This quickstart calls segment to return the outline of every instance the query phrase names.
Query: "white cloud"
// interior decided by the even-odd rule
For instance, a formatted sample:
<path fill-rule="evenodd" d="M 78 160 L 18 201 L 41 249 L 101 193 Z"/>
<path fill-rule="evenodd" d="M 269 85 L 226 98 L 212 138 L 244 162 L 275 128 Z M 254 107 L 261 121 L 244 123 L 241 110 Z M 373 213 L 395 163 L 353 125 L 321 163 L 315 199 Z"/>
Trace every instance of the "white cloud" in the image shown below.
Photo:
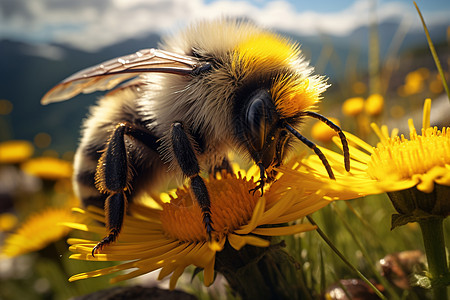
<path fill-rule="evenodd" d="M 21 51 L 25 54 L 32 56 L 44 57 L 45 58 L 51 60 L 60 60 L 64 58 L 65 54 L 64 50 L 56 46 L 54 46 L 46 44 L 37 44 L 30 46 L 22 47 Z"/>
<path fill-rule="evenodd" d="M 323 32 L 336 35 L 343 35 L 360 26 L 366 24 L 370 18 L 371 1 L 365 0 L 356 1 L 353 5 L 340 11 L 331 13 L 319 13 L 311 11 L 298 11 L 287 1 L 272 1 L 261 7 L 246 1 L 219 0 L 205 5 L 203 0 L 100 0 L 79 0 L 75 1 L 49 0 L 32 1 L 24 0 L 3 0 L 0 6 L 0 37 L 19 38 L 30 41 L 66 43 L 85 50 L 95 50 L 127 38 L 131 38 L 147 34 L 151 32 L 166 33 L 182 27 L 195 20 L 216 18 L 222 16 L 240 17 L 252 19 L 257 23 L 270 28 L 301 34 L 313 35 Z M 410 5 L 398 2 L 388 2 L 377 7 L 377 16 L 379 21 L 389 18 L 416 18 L 414 22 L 418 23 L 417 15 Z M 432 22 L 445 21 L 449 12 L 441 12 L 428 19 Z"/>

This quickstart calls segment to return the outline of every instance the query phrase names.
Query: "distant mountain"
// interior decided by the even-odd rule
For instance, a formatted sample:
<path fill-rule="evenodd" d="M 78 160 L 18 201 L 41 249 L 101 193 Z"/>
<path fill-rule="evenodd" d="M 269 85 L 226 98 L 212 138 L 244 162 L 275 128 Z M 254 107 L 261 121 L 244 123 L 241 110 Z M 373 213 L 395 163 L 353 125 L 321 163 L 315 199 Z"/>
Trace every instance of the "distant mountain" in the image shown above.
<path fill-rule="evenodd" d="M 60 81 L 75 72 L 86 67 L 96 64 L 111 58 L 131 53 L 143 48 L 156 47 L 160 37 L 154 33 L 142 38 L 126 40 L 95 52 L 87 52 L 75 49 L 65 45 L 52 45 L 48 47 L 25 44 L 19 41 L 5 40 L 0 41 L 0 99 L 9 99 L 14 105 L 13 112 L 7 116 L 0 116 L 0 124 L 10 123 L 8 127 L 0 128 L 0 138 L 31 139 L 39 132 L 48 132 L 52 137 L 52 143 L 51 148 L 61 152 L 75 150 L 78 141 L 80 124 L 88 110 L 88 106 L 92 105 L 101 94 L 87 95 L 81 95 L 70 101 L 43 106 L 38 102 L 43 94 Z M 361 27 L 346 36 L 291 36 L 294 40 L 298 40 L 308 59 L 315 65 L 319 67 L 323 62 L 318 61 L 320 53 L 325 45 L 332 45 L 334 53 L 332 60 L 339 60 L 343 65 L 352 56 L 356 55 L 356 68 L 360 70 L 366 70 L 368 55 L 369 27 Z M 380 24 L 378 28 L 380 44 L 380 54 L 384 57 L 399 26 L 398 22 L 390 21 Z M 424 32 L 408 32 L 399 51 L 405 51 L 414 48 L 427 48 Z M 320 74 L 327 74 L 331 82 L 344 75 L 344 71 L 329 63 L 320 70 Z M 447 25 L 442 25 L 429 28 L 435 43 L 445 42 Z"/>
<path fill-rule="evenodd" d="M 0 119 L 5 117 L 10 125 L 7 130 L 12 132 L 1 132 L 6 128 L 0 128 L 0 137 L 32 140 L 37 133 L 42 132 L 49 133 L 52 137 L 52 149 L 62 152 L 74 150 L 78 142 L 80 124 L 88 110 L 88 106 L 92 105 L 101 94 L 80 95 L 71 101 L 44 106 L 40 105 L 40 99 L 49 89 L 62 80 L 75 72 L 111 58 L 134 52 L 139 49 L 156 46 L 159 39 L 159 35 L 151 35 L 140 40 L 130 39 L 93 53 L 78 50 L 62 45 L 52 45 L 50 52 L 56 52 L 57 59 L 49 58 L 47 54 L 40 53 L 44 48 L 15 41 L 6 40 L 0 41 L 0 99 L 6 99 L 12 102 L 14 106 L 12 113 L 6 117 L 0 115 Z"/>
<path fill-rule="evenodd" d="M 366 70 L 367 66 L 369 47 L 369 34 L 370 28 L 367 26 L 362 26 L 345 36 L 332 36 L 324 34 L 323 36 L 292 36 L 293 39 L 298 41 L 302 46 L 303 50 L 307 52 L 313 66 L 321 63 L 317 61 L 320 53 L 324 45 L 332 45 L 334 52 L 341 62 L 346 62 L 351 55 L 358 55 L 358 65 L 361 70 Z M 399 20 L 387 20 L 379 25 L 378 23 L 377 29 L 379 38 L 380 56 L 381 61 L 386 58 L 387 53 L 392 44 L 400 25 Z M 427 41 L 423 30 L 411 30 L 406 33 L 398 49 L 400 53 L 414 49 L 427 47 Z M 429 30 L 435 45 L 446 42 L 447 28 L 450 24 L 449 20 L 449 24 L 445 24 L 434 26 L 430 26 Z M 334 77 L 341 75 L 337 71 L 329 66 L 324 70 L 320 70 L 324 73 L 329 76 L 332 81 Z"/>

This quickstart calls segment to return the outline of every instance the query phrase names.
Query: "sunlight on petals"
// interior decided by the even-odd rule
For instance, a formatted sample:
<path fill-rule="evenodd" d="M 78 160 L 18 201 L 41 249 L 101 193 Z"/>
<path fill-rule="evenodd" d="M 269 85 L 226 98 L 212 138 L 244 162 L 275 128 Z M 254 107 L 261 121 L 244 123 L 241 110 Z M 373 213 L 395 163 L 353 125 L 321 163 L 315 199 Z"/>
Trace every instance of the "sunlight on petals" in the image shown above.
<path fill-rule="evenodd" d="M 264 248 L 271 246 L 270 237 L 295 234 L 306 231 L 315 230 L 313 225 L 291 223 L 327 205 L 329 201 L 322 198 L 327 195 L 316 192 L 305 192 L 295 187 L 296 197 L 286 191 L 290 189 L 283 186 L 284 174 L 278 175 L 277 180 L 266 189 L 263 197 L 248 192 L 255 185 L 254 174 L 258 175 L 257 169 L 246 172 L 239 170 L 234 174 L 223 173 L 215 178 L 211 177 L 205 182 L 211 194 L 211 208 L 215 229 L 210 242 L 204 231 L 204 227 L 197 203 L 191 199 L 191 195 L 184 186 L 168 196 L 171 201 L 164 203 L 159 199 L 154 202 L 161 203 L 161 207 L 155 208 L 142 202 L 130 204 L 129 209 L 130 214 L 125 218 L 123 228 L 117 242 L 105 247 L 93 257 L 91 252 L 96 243 L 89 240 L 74 238 L 69 239 L 71 258 L 94 261 L 119 261 L 124 262 L 116 266 L 71 276 L 70 281 L 111 274 L 121 271 L 129 271 L 124 274 L 119 274 L 112 278 L 111 283 L 126 280 L 159 269 L 159 280 L 170 276 L 170 288 L 175 288 L 177 281 L 186 267 L 193 265 L 204 270 L 204 284 L 208 287 L 214 280 L 214 264 L 217 253 L 223 250 L 227 241 L 231 247 L 238 251 L 247 245 Z M 105 229 L 91 221 L 102 221 L 104 217 L 101 209 L 89 206 L 88 210 L 76 209 L 74 210 L 85 217 L 85 222 L 66 222 L 65 226 L 83 231 L 93 232 L 101 235 L 105 234 Z M 176 221 L 172 217 L 180 208 L 183 212 Z M 170 215 L 163 210 L 170 209 Z M 242 174 L 252 174 L 250 178 Z M 274 224 L 283 224 L 282 228 Z M 256 236 L 267 236 L 267 239 Z M 195 228 L 202 228 L 201 232 Z"/>

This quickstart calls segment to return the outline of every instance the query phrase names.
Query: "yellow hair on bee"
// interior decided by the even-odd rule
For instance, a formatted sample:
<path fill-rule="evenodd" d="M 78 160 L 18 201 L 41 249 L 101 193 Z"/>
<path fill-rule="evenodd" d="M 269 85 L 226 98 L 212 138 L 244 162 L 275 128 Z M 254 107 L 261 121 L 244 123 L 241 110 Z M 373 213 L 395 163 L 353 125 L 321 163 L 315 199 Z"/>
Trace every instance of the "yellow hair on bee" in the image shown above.
<path fill-rule="evenodd" d="M 307 109 L 311 109 L 314 105 L 318 103 L 321 98 L 321 93 L 324 92 L 327 86 L 324 82 L 322 77 L 316 76 L 312 76 L 304 78 L 295 76 L 283 76 L 275 80 L 270 92 L 277 108 L 284 117 L 294 117 L 297 113 Z"/>
<path fill-rule="evenodd" d="M 263 33 L 255 34 L 237 45 L 234 53 L 235 57 L 234 61 L 235 63 L 239 62 L 246 70 L 265 69 L 268 71 L 285 66 L 286 67 L 293 63 L 300 53 L 298 45 L 294 43 L 292 43 L 287 39 L 268 32 L 261 32 Z"/>
<path fill-rule="evenodd" d="M 270 92 L 277 108 L 284 117 L 293 117 L 302 111 L 312 107 L 320 100 L 321 93 L 325 91 L 327 87 L 323 77 L 315 76 L 310 76 L 312 69 L 304 61 L 298 44 L 293 42 L 286 38 L 269 32 L 259 32 L 240 42 L 234 49 L 234 58 L 232 62 L 232 71 L 237 72 L 234 74 L 245 75 L 254 72 L 261 72 L 269 73 L 276 70 L 280 70 L 285 69 L 294 71 L 281 76 L 275 80 Z"/>

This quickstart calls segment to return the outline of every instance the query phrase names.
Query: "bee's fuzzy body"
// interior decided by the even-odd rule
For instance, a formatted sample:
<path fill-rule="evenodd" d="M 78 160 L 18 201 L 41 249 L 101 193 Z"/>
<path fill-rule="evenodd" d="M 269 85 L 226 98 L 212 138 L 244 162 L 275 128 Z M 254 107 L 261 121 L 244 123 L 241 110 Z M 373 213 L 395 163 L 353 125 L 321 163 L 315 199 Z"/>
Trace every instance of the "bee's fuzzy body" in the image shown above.
<path fill-rule="evenodd" d="M 292 140 L 292 134 L 313 149 L 321 158 L 331 175 L 332 171 L 319 149 L 296 131 L 304 116 L 308 115 L 323 120 L 310 110 L 315 108 L 327 85 L 323 77 L 312 74 L 312 69 L 304 59 L 298 46 L 287 39 L 248 22 L 221 19 L 213 22 L 200 22 L 175 35 L 165 38 L 160 46 L 162 50 L 148 49 L 101 64 L 73 75 L 48 92 L 43 99 L 43 103 L 66 100 L 81 92 L 110 89 L 123 81 L 139 75 L 138 79 L 115 89 L 104 96 L 91 110 L 83 125 L 82 138 L 75 157 L 74 187 L 76 192 L 85 205 L 105 206 L 107 227 L 112 231 L 100 244 L 99 248 L 115 240 L 121 229 L 126 203 L 142 192 L 154 193 L 161 185 L 174 178 L 189 177 L 194 195 L 203 211 L 203 220 L 208 233 L 213 231 L 208 192 L 199 174 L 201 170 L 207 171 L 228 168 L 227 153 L 232 150 L 252 160 L 260 167 L 261 177 L 255 190 L 260 189 L 262 194 L 266 180 L 270 180 L 272 168 L 281 164 Z M 326 120 L 337 131 L 341 131 L 338 127 Z"/>
<path fill-rule="evenodd" d="M 119 122 L 129 122 L 149 130 L 158 140 L 158 151 L 142 148 L 138 141 L 127 139 L 127 146 L 134 160 L 132 194 L 144 191 L 154 191 L 170 177 L 180 175 L 171 150 L 169 138 L 170 125 L 179 120 L 189 130 L 202 169 L 207 170 L 221 164 L 229 150 L 237 150 L 247 156 L 245 149 L 245 141 L 241 141 L 235 130 L 235 111 L 239 106 L 236 91 L 245 94 L 246 84 L 257 86 L 263 82 L 270 89 L 272 77 L 287 74 L 298 77 L 297 80 L 305 80 L 311 73 L 311 69 L 304 60 L 296 46 L 285 39 L 260 28 L 250 23 L 225 20 L 214 21 L 195 24 L 179 34 L 165 38 L 160 48 L 172 52 L 195 57 L 211 62 L 213 68 L 212 72 L 193 76 L 180 76 L 172 74 L 152 74 L 144 75 L 144 85 L 138 87 L 132 86 L 107 95 L 92 109 L 89 117 L 84 123 L 83 136 L 76 155 L 74 183 L 78 194 L 85 204 L 103 205 L 105 195 L 100 193 L 93 183 L 98 160 L 112 131 Z M 259 44 L 259 39 L 267 39 L 268 43 L 275 41 L 277 45 L 266 45 L 269 51 L 278 51 L 277 47 L 286 52 L 275 58 L 270 56 L 253 65 L 250 56 L 246 62 L 242 61 L 243 53 L 236 53 L 242 44 L 250 44 L 254 39 Z M 317 91 L 315 97 L 305 102 L 303 109 L 311 108 L 319 99 L 319 95 L 326 87 L 319 77 L 314 77 Z M 267 49 L 251 49 L 247 51 L 267 51 Z M 298 110 L 292 114 L 298 116 Z"/>

